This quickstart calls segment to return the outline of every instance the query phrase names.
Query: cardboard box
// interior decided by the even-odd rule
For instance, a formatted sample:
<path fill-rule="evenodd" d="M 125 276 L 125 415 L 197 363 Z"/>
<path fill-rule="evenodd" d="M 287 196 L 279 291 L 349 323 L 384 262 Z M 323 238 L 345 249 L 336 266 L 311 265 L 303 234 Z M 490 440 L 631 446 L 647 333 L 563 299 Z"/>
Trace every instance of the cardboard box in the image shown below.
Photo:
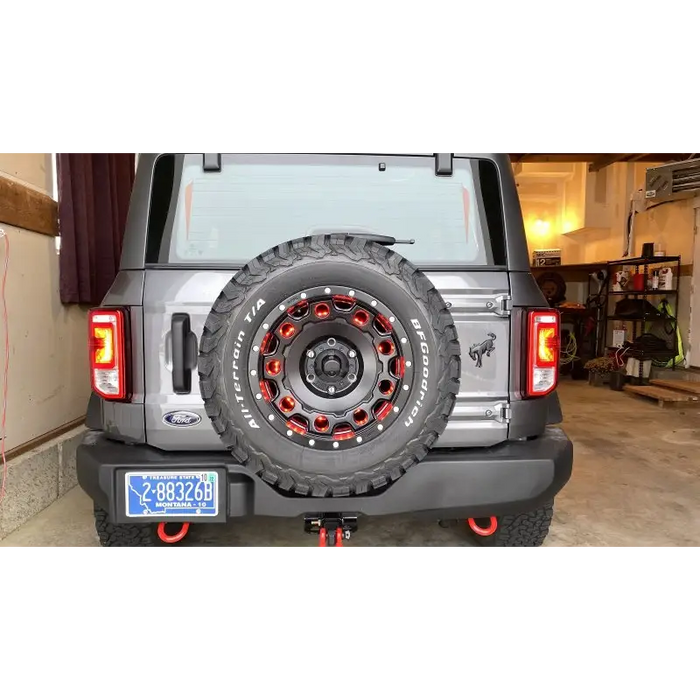
<path fill-rule="evenodd" d="M 533 254 L 533 267 L 537 267 L 562 266 L 562 251 L 559 249 L 553 249 L 551 250 L 536 250 Z"/>

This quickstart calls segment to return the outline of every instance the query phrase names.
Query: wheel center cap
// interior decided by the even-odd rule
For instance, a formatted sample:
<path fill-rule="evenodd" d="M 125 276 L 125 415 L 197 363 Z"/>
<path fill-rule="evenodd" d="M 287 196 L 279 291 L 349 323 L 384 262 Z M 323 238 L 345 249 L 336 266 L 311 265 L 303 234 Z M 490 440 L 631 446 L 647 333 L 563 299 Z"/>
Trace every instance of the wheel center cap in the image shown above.
<path fill-rule="evenodd" d="M 333 355 L 324 359 L 323 364 L 323 372 L 330 377 L 335 378 L 340 374 L 342 367 L 341 362 L 339 358 Z"/>
<path fill-rule="evenodd" d="M 357 386 L 362 376 L 362 366 L 358 351 L 354 345 L 339 335 L 315 342 L 306 350 L 302 367 L 303 375 L 306 386 L 319 396 L 338 398 L 343 397 Z"/>

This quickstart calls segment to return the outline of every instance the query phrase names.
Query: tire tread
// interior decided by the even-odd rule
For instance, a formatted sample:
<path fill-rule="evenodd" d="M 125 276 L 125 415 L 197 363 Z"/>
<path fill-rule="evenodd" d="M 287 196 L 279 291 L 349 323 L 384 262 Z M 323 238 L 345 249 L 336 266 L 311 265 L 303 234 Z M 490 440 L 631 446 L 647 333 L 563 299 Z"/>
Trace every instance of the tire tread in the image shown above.
<path fill-rule="evenodd" d="M 95 528 L 102 547 L 152 547 L 159 546 L 160 542 L 157 536 L 156 527 L 151 524 L 134 524 L 124 525 L 111 523 L 107 512 L 95 504 L 94 511 Z"/>
<path fill-rule="evenodd" d="M 536 510 L 528 513 L 499 518 L 499 528 L 496 534 L 488 538 L 478 538 L 483 545 L 493 547 L 541 547 L 544 543 L 549 534 L 554 513 L 554 503 L 552 502 Z"/>

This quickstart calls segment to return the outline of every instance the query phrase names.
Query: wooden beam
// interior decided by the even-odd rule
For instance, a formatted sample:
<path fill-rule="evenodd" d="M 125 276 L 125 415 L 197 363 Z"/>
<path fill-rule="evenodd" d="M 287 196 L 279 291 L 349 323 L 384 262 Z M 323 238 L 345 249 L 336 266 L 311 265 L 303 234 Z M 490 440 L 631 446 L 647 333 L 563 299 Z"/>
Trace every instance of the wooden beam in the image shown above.
<path fill-rule="evenodd" d="M 651 151 L 610 151 L 607 155 L 600 158 L 592 163 L 590 169 L 592 173 L 596 173 L 611 165 L 624 162 L 629 163 L 648 158 Z"/>
<path fill-rule="evenodd" d="M 563 153 L 543 154 L 530 153 L 526 154 L 510 154 L 512 162 L 527 163 L 592 163 L 607 154 L 587 154 L 575 153 L 571 154 Z"/>
<path fill-rule="evenodd" d="M 633 154 L 631 158 L 628 159 L 628 162 L 634 162 L 643 161 L 653 154 Z"/>
<path fill-rule="evenodd" d="M 56 438 L 68 432 L 85 424 L 86 416 L 84 416 L 61 426 L 12 449 L 7 452 L 6 457 L 8 461 L 36 448 L 47 442 Z"/>
<path fill-rule="evenodd" d="M 534 154 L 511 154 L 511 159 L 515 162 L 526 162 L 530 163 L 537 162 L 566 163 L 582 162 L 587 163 L 595 163 L 600 160 L 609 158 L 613 155 L 617 156 L 617 160 L 660 163 L 685 160 L 693 154 L 574 154 Z"/>
<path fill-rule="evenodd" d="M 47 235 L 58 236 L 58 205 L 52 198 L 25 185 L 0 175 L 0 223 Z"/>

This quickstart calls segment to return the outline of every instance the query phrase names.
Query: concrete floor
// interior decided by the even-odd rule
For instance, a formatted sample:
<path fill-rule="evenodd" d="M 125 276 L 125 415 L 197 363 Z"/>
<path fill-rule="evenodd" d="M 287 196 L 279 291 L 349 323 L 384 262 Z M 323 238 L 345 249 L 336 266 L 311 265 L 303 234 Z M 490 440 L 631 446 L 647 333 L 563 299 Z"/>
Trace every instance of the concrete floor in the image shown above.
<path fill-rule="evenodd" d="M 576 453 L 573 480 L 557 500 L 555 520 L 547 546 L 700 546 L 700 405 L 690 409 L 660 409 L 652 402 L 580 383 L 563 383 L 560 393 L 566 417 L 565 429 L 575 443 Z M 76 488 L 3 541 L 0 546 L 97 546 L 92 520 L 91 501 Z M 188 541 L 189 546 L 316 546 L 315 539 L 303 534 L 301 522 L 269 519 L 255 519 L 226 527 L 202 526 L 194 529 Z M 360 531 L 351 544 L 357 546 L 469 546 L 464 527 L 442 530 L 433 522 L 407 517 L 364 520 Z"/>

